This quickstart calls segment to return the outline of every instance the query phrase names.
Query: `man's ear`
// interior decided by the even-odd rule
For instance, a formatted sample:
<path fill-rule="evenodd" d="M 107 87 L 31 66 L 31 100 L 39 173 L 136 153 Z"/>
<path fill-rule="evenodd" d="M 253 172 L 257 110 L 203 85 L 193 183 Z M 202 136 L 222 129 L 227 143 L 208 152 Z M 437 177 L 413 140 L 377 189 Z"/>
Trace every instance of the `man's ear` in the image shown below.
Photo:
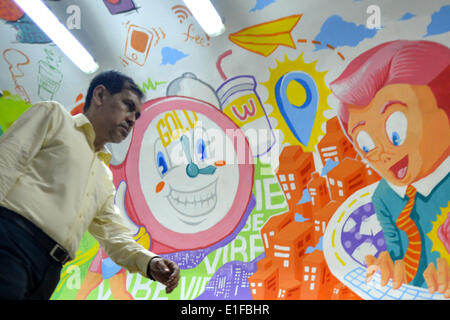
<path fill-rule="evenodd" d="M 101 106 L 103 103 L 105 99 L 108 92 L 107 88 L 103 85 L 99 85 L 95 87 L 93 91 L 93 97 L 92 99 L 97 106 Z"/>

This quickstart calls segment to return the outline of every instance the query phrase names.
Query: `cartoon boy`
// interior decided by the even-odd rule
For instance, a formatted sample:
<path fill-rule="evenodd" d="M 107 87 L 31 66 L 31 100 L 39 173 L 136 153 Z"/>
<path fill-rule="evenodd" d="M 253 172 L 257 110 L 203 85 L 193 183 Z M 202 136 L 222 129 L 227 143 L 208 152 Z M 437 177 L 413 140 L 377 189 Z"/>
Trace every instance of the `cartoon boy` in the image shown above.
<path fill-rule="evenodd" d="M 368 280 L 378 268 L 381 273 L 381 285 L 386 285 L 389 279 L 393 279 L 393 288 L 397 289 L 404 283 L 427 288 L 432 293 L 437 291 L 450 298 L 450 259 L 449 252 L 432 251 L 433 243 L 427 234 L 433 229 L 433 222 L 445 207 L 449 206 L 450 194 L 450 124 L 450 49 L 442 44 L 426 41 L 402 41 L 398 40 L 381 44 L 363 53 L 352 61 L 340 76 L 329 86 L 340 102 L 338 114 L 343 130 L 351 140 L 359 153 L 383 177 L 374 194 L 372 200 L 379 221 L 383 229 L 387 251 L 380 254 L 378 258 L 367 255 Z"/>

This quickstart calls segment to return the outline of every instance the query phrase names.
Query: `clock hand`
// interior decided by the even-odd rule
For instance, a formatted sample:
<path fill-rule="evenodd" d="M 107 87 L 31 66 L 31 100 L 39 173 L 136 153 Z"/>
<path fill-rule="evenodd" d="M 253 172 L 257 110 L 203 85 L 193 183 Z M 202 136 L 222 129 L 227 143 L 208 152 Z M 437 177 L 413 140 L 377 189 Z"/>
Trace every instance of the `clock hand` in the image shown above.
<path fill-rule="evenodd" d="M 180 139 L 180 141 L 182 145 L 183 150 L 186 156 L 189 163 L 186 167 L 186 173 L 189 177 L 194 178 L 199 175 L 199 169 L 197 165 L 193 162 L 190 152 L 189 138 L 187 136 L 183 135 L 182 135 Z"/>
<path fill-rule="evenodd" d="M 183 135 L 182 135 L 180 139 L 182 146 L 184 152 L 186 156 L 188 161 L 189 161 L 189 164 L 191 164 L 193 163 L 192 158 L 190 152 L 189 138 L 187 136 Z"/>
<path fill-rule="evenodd" d="M 189 162 L 187 166 L 186 167 L 186 173 L 189 177 L 194 178 L 198 176 L 198 174 L 209 174 L 207 175 L 213 174 L 216 170 L 216 166 L 212 165 L 199 169 L 199 167 L 193 161 L 190 152 L 189 138 L 187 136 L 183 135 L 180 139 L 182 146 L 184 152 Z"/>
<path fill-rule="evenodd" d="M 216 172 L 216 167 L 214 165 L 210 165 L 204 168 L 199 169 L 199 174 L 214 174 L 215 170 Z"/>

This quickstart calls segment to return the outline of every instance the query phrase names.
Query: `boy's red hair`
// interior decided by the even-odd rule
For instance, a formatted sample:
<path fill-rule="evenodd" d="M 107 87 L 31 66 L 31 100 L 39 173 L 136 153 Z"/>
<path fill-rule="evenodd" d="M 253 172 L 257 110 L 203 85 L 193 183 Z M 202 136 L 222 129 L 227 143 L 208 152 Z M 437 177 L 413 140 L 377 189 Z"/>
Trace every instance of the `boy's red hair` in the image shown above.
<path fill-rule="evenodd" d="M 338 117 L 347 134 L 348 118 L 348 104 L 364 107 L 368 105 L 379 90 L 390 84 L 428 85 L 432 91 L 436 99 L 438 107 L 444 109 L 450 119 L 450 49 L 444 45 L 429 41 L 420 41 L 398 40 L 384 43 L 366 51 L 353 60 L 339 77 L 330 84 L 330 88 L 340 102 Z"/>

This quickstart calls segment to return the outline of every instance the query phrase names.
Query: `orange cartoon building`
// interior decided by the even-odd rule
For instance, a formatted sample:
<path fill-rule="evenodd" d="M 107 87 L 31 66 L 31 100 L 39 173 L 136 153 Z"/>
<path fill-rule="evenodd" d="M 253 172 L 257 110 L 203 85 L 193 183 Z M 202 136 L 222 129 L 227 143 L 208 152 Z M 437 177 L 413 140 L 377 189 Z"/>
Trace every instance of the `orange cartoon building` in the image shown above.
<path fill-rule="evenodd" d="M 271 259 L 267 258 L 264 258 L 257 262 L 257 268 L 258 272 L 250 276 L 248 280 L 253 299 L 262 300 L 272 300 L 276 299 L 279 293 L 278 286 L 279 281 L 279 277 L 278 268 L 274 267 Z"/>
<path fill-rule="evenodd" d="M 308 191 L 311 197 L 312 204 L 312 208 L 313 212 L 318 210 L 325 206 L 330 200 L 330 196 L 326 178 L 321 176 L 318 172 L 313 172 L 310 180 L 307 185 Z"/>
<path fill-rule="evenodd" d="M 260 230 L 266 257 L 257 264 L 257 271 L 248 279 L 253 299 L 359 299 L 359 297 L 341 283 L 333 276 L 328 268 L 322 251 L 316 249 L 311 253 L 306 254 L 307 248 L 316 246 L 325 232 L 331 218 L 345 199 L 359 189 L 379 180 L 380 176 L 372 169 L 358 158 L 351 145 L 347 145 L 347 140 L 345 136 L 339 137 L 341 131 L 336 117 L 327 123 L 327 136 L 324 142 L 333 140 L 332 137 L 336 138 L 334 143 L 337 151 L 337 158 L 328 158 L 334 161 L 340 161 L 338 165 L 329 171 L 325 177 L 316 172 L 312 152 L 306 152 L 299 146 L 289 146 L 284 148 L 280 156 L 280 164 L 276 171 L 277 178 L 284 193 L 289 207 L 288 212 L 270 217 Z M 312 201 L 299 203 L 306 187 Z M 307 220 L 295 221 L 297 213 Z M 321 153 L 322 160 L 326 160 L 327 154 Z M 323 144 L 324 148 L 332 146 Z"/>
<path fill-rule="evenodd" d="M 333 286 L 331 286 L 331 292 L 329 296 L 328 300 L 363 300 L 362 298 L 353 292 L 353 291 L 343 284 L 336 279 Z"/>
<path fill-rule="evenodd" d="M 297 280 L 292 278 L 289 274 L 285 273 L 284 274 L 282 273 L 280 278 L 279 285 L 279 289 L 277 299 L 280 300 L 298 300 L 300 299 L 301 291 L 301 282 Z"/>
<path fill-rule="evenodd" d="M 312 219 L 313 215 L 313 210 L 312 201 L 307 201 L 309 202 L 306 202 L 296 205 L 293 210 L 297 213 L 301 215 L 305 218 L 308 219 Z"/>
<path fill-rule="evenodd" d="M 368 165 L 370 164 L 365 163 L 366 177 L 367 186 L 368 185 L 373 184 L 381 179 L 381 176 L 373 169 Z"/>
<path fill-rule="evenodd" d="M 274 249 L 274 236 L 280 232 L 285 227 L 294 220 L 293 216 L 288 213 L 283 213 L 285 214 L 281 214 L 273 216 L 264 224 L 260 231 L 265 251 L 266 257 L 273 257 Z"/>
<path fill-rule="evenodd" d="M 352 145 L 343 132 L 341 128 L 337 117 L 333 117 L 327 121 L 326 126 L 326 134 L 317 145 L 320 157 L 324 166 L 327 160 L 331 160 L 340 162 L 346 158 L 355 158 L 357 153 L 356 152 Z"/>
<path fill-rule="evenodd" d="M 274 299 L 274 294 L 276 299 L 285 300 L 299 300 L 301 291 L 300 270 L 301 262 L 307 248 L 316 244 L 313 241 L 313 224 L 309 222 L 296 222 L 290 211 L 283 214 L 272 216 L 261 229 L 261 234 L 264 245 L 266 257 L 257 263 L 257 270 L 253 275 L 249 277 L 249 283 L 253 299 Z"/>
<path fill-rule="evenodd" d="M 302 196 L 302 193 L 307 184 L 310 179 L 311 174 L 315 171 L 315 166 L 312 152 L 304 152 L 301 146 L 286 146 L 282 151 L 279 158 L 279 166 L 276 171 L 276 174 L 281 187 L 286 197 L 290 209 L 297 205 Z"/>
<path fill-rule="evenodd" d="M 302 261 L 300 269 L 302 274 L 302 279 L 301 292 L 300 299 L 311 300 L 315 300 L 319 299 L 319 296 L 322 291 L 328 292 L 328 290 L 323 290 L 326 284 L 327 274 L 330 273 L 328 268 L 322 251 L 316 250 L 311 253 L 306 255 Z M 326 295 L 322 297 L 322 298 L 326 298 Z"/>
<path fill-rule="evenodd" d="M 329 201 L 325 206 L 318 210 L 313 212 L 313 218 L 312 220 L 314 224 L 314 241 L 316 244 L 324 234 L 329 221 L 334 214 L 338 208 L 341 202 L 335 201 Z"/>
<path fill-rule="evenodd" d="M 367 180 L 367 169 L 364 163 L 358 160 L 347 158 L 341 162 L 327 174 L 332 199 L 341 202 L 356 191 L 361 188 L 368 185 Z"/>
<path fill-rule="evenodd" d="M 279 267 L 280 273 L 284 273 L 288 272 L 292 274 L 300 281 L 300 275 L 298 272 L 301 260 L 308 246 L 313 246 L 313 223 L 307 222 L 300 223 L 295 221 L 290 223 L 274 236 L 273 247 L 273 254 L 272 258 L 275 265 Z"/>

